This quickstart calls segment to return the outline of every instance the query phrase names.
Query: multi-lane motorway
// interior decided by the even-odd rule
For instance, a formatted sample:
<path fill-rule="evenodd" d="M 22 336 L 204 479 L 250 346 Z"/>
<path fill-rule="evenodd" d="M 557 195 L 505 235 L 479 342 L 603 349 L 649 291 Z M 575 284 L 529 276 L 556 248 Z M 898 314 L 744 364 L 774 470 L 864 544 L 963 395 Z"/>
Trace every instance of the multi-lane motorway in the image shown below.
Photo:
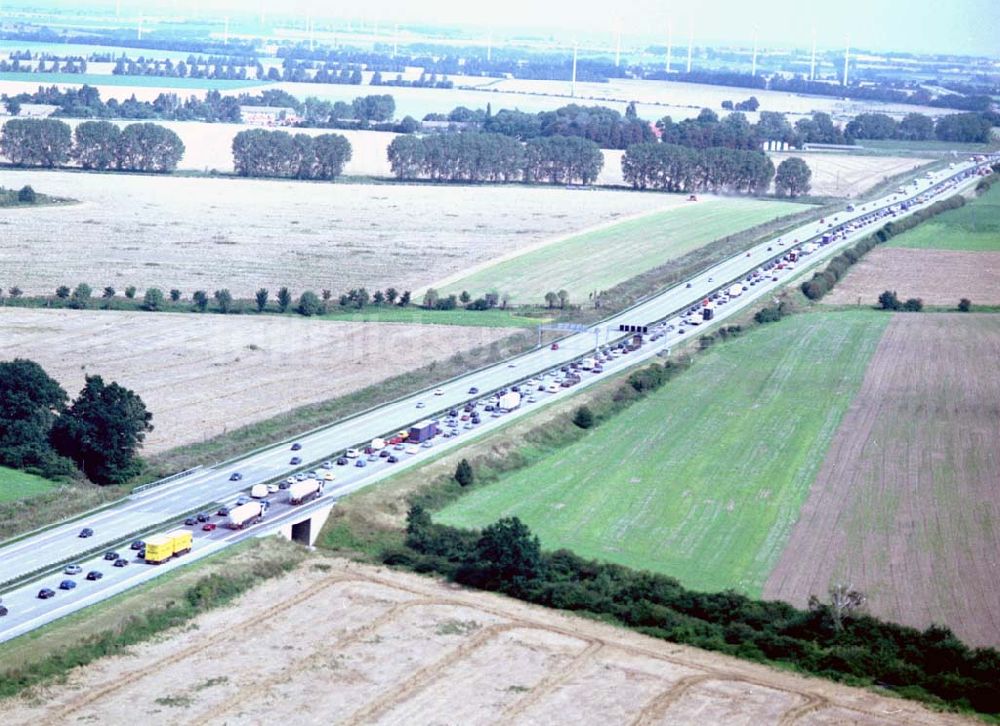
<path fill-rule="evenodd" d="M 909 207 L 908 214 L 975 183 L 976 164 L 968 162 L 910 183 L 903 194 L 892 194 L 820 223 L 814 221 L 716 265 L 697 276 L 591 328 L 562 339 L 557 351 L 544 347 L 438 385 L 438 390 L 415 394 L 296 438 L 303 448 L 297 452 L 308 465 L 327 459 L 348 448 L 407 427 L 417 420 L 459 407 L 488 393 L 560 367 L 594 349 L 595 341 L 619 338 L 618 324 L 646 325 L 658 321 L 679 322 L 675 315 L 795 247 L 829 231 L 829 227 L 853 223 L 859 227 L 803 259 L 794 273 L 775 270 L 741 296 L 718 309 L 715 322 L 727 318 L 786 283 L 789 276 L 824 261 L 884 223 L 883 210 L 906 200 L 920 200 Z M 215 502 L 229 503 L 253 484 L 284 476 L 301 467 L 290 465 L 289 442 L 282 442 L 250 453 L 226 464 L 203 469 L 122 500 L 117 505 L 0 547 L 0 584 L 80 557 L 83 570 L 100 569 L 105 578 L 92 583 L 77 575 L 78 586 L 72 591 L 57 590 L 53 600 L 38 600 L 35 596 L 41 586 L 56 588 L 64 576 L 52 573 L 2 594 L 10 614 L 0 620 L 0 640 L 5 640 L 246 537 L 275 530 L 288 516 L 301 515 L 302 507 L 292 513 L 279 494 L 264 524 L 242 531 L 197 532 L 194 551 L 184 558 L 160 567 L 145 566 L 134 560 L 127 568 L 113 568 L 99 556 L 83 557 L 88 553 L 130 538 L 135 533 L 163 523 L 177 524 L 177 517 Z M 400 451 L 398 465 L 381 459 L 364 468 L 335 467 L 336 478 L 327 488 L 323 498 L 309 507 L 319 506 L 428 458 L 435 453 L 527 414 L 550 399 L 563 397 L 663 351 L 692 333 L 681 333 L 675 328 L 655 343 L 606 364 L 602 374 L 585 374 L 580 385 L 554 394 L 536 392 L 537 401 L 496 419 L 484 414 L 481 424 L 470 430 L 460 427 L 458 437 L 437 440 L 434 447 L 411 456 Z M 77 537 L 82 527 L 92 528 L 94 536 L 84 539 Z M 135 555 L 125 547 L 115 548 L 125 556 Z M 234 471 L 243 475 L 240 481 L 229 480 Z"/>

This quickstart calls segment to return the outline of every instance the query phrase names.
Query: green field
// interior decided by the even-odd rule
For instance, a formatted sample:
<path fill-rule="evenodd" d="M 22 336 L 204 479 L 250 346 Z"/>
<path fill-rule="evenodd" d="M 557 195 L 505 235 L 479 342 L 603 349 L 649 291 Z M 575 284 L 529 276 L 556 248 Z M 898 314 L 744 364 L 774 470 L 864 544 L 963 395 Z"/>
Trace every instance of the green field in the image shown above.
<path fill-rule="evenodd" d="M 133 76 L 102 74 L 40 73 L 6 72 L 0 74 L 0 82 L 23 82 L 36 83 L 41 86 L 48 86 L 54 84 L 85 84 L 90 85 L 149 87 L 179 89 L 206 89 L 224 90 L 268 85 L 266 81 L 252 80 L 201 79 L 151 76 Z"/>
<path fill-rule="evenodd" d="M 37 495 L 45 492 L 57 486 L 55 482 L 24 472 L 0 466 L 0 502 L 12 501 Z"/>
<path fill-rule="evenodd" d="M 585 556 L 673 575 L 690 588 L 709 590 L 736 589 L 756 597 L 780 555 L 842 417 L 854 397 L 889 317 L 871 311 L 800 314 L 709 350 L 687 372 L 560 452 L 463 496 L 435 516 L 440 523 L 479 528 L 503 516 L 518 515 L 539 535 L 545 549 L 565 547 Z"/>
<path fill-rule="evenodd" d="M 719 199 L 681 206 L 617 224 L 600 230 L 575 235 L 472 274 L 444 288 L 447 293 L 468 290 L 474 297 L 492 289 L 509 295 L 515 304 L 542 303 L 545 292 L 567 289 L 572 303 L 586 300 L 590 292 L 607 289 L 715 240 L 776 218 L 804 210 L 801 204 L 743 199 Z"/>
<path fill-rule="evenodd" d="M 958 209 L 948 211 L 890 240 L 886 246 L 893 247 L 966 251 L 1000 251 L 1000 184 L 995 184 L 986 193 Z"/>

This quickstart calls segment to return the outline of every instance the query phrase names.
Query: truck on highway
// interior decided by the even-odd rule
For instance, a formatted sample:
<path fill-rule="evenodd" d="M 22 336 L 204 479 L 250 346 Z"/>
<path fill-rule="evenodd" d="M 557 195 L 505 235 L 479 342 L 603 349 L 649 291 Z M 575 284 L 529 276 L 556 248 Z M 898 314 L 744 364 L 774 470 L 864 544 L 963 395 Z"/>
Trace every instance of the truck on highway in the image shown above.
<path fill-rule="evenodd" d="M 268 489 L 266 484 L 257 484 L 252 487 L 250 491 L 250 495 L 252 498 L 259 499 L 266 497 L 268 494 Z"/>
<path fill-rule="evenodd" d="M 437 422 L 430 420 L 424 420 L 412 425 L 405 440 L 409 443 L 414 443 L 419 444 L 431 439 L 438 433 Z"/>
<path fill-rule="evenodd" d="M 596 364 L 595 358 L 590 357 L 582 359 L 580 366 L 583 370 L 588 371 L 592 370 Z"/>
<path fill-rule="evenodd" d="M 258 523 L 263 519 L 265 508 L 263 502 L 259 500 L 255 500 L 233 508 L 229 512 L 226 524 L 230 529 L 242 529 L 248 526 Z"/>
<path fill-rule="evenodd" d="M 734 284 L 727 289 L 727 294 L 730 298 L 734 298 L 739 297 L 742 293 L 742 284 Z"/>
<path fill-rule="evenodd" d="M 317 498 L 322 494 L 324 487 L 324 482 L 316 479 L 308 479 L 296 482 L 289 487 L 288 492 L 288 502 L 292 505 L 299 505 Z"/>
<path fill-rule="evenodd" d="M 515 391 L 511 391 L 500 396 L 497 406 L 498 409 L 503 412 L 508 412 L 519 407 L 521 402 L 521 394 Z"/>
<path fill-rule="evenodd" d="M 174 557 L 183 555 L 191 551 L 193 539 L 192 532 L 187 530 L 176 530 L 168 533 L 155 535 L 146 540 L 145 547 L 145 562 L 151 564 L 161 564 Z"/>
<path fill-rule="evenodd" d="M 372 439 L 369 446 L 372 451 L 376 452 L 380 451 L 386 447 L 386 442 L 384 438 L 377 437 Z"/>

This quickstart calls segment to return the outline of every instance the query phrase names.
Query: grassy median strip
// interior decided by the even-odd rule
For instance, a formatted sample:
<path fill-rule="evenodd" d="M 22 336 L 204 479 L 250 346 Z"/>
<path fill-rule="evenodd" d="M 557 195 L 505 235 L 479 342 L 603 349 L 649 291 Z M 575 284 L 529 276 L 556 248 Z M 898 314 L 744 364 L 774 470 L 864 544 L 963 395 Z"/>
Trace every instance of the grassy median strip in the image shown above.
<path fill-rule="evenodd" d="M 11 697 L 29 688 L 64 677 L 73 669 L 109 655 L 121 654 L 129 647 L 189 621 L 204 612 L 226 605 L 261 581 L 279 576 L 289 571 L 308 555 L 303 548 L 278 538 L 247 540 L 190 565 L 165 574 L 150 582 L 0 645 L 0 697 Z"/>

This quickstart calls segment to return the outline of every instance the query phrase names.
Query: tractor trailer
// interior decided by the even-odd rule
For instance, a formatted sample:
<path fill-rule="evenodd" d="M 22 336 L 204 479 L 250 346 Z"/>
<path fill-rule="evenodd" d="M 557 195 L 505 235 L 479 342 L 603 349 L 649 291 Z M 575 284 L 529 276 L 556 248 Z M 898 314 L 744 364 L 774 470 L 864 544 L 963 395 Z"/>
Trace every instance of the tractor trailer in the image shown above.
<path fill-rule="evenodd" d="M 191 532 L 187 530 L 176 530 L 171 532 L 152 536 L 145 542 L 145 562 L 151 564 L 162 564 L 173 557 L 185 554 L 191 550 L 193 538 Z"/>
<path fill-rule="evenodd" d="M 727 291 L 727 295 L 731 298 L 739 297 L 743 293 L 742 284 L 733 284 Z"/>
<path fill-rule="evenodd" d="M 263 519 L 265 509 L 264 504 L 260 501 L 252 501 L 236 507 L 230 510 L 227 521 L 227 526 L 231 529 L 241 529 L 259 522 Z"/>
<path fill-rule="evenodd" d="M 324 486 L 324 482 L 316 479 L 306 479 L 306 480 L 293 483 L 288 489 L 288 502 L 292 505 L 299 505 L 317 498 L 322 494 Z"/>
<path fill-rule="evenodd" d="M 500 396 L 497 406 L 501 411 L 507 412 L 515 409 L 519 407 L 521 402 L 521 394 L 516 391 L 511 391 Z"/>

